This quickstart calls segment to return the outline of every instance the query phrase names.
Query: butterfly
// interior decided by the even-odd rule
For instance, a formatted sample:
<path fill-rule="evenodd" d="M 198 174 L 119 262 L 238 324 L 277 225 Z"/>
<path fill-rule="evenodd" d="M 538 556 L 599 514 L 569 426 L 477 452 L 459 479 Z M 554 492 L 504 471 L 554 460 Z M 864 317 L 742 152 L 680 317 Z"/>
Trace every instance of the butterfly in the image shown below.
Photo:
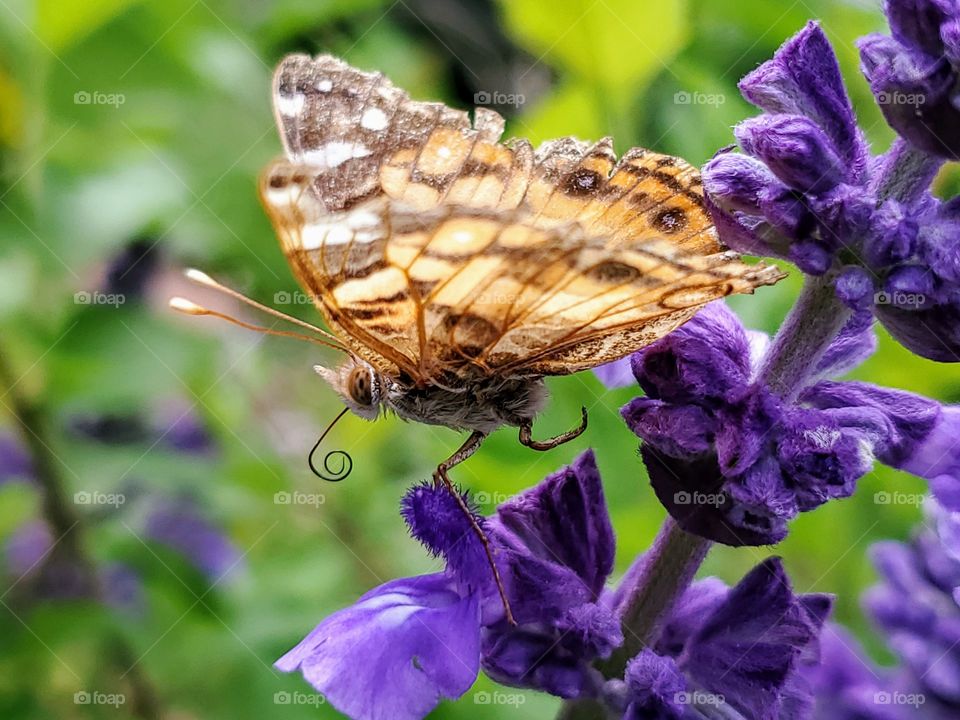
<path fill-rule="evenodd" d="M 324 341 L 347 356 L 338 368 L 316 367 L 351 412 L 370 420 L 389 410 L 406 420 L 443 426 L 470 433 L 463 445 L 436 468 L 435 480 L 453 490 L 448 471 L 473 454 L 491 432 L 503 426 L 518 427 L 520 443 L 542 451 L 579 436 L 586 428 L 586 410 L 577 428 L 545 442 L 532 439 L 532 423 L 548 399 L 544 376 L 570 374 L 618 359 L 666 335 L 712 300 L 777 282 L 784 276 L 776 267 L 746 264 L 721 245 L 706 206 L 698 171 L 682 160 L 635 147 L 617 158 L 610 137 L 590 144 L 570 137 L 545 142 L 536 149 L 523 138 L 501 143 L 505 120 L 492 110 L 478 106 L 472 116 L 437 102 L 417 102 L 379 73 L 363 72 L 332 56 L 294 55 L 282 59 L 273 79 L 273 105 L 285 152 L 261 174 L 259 193 L 295 277 L 314 300 L 329 328 Z"/>

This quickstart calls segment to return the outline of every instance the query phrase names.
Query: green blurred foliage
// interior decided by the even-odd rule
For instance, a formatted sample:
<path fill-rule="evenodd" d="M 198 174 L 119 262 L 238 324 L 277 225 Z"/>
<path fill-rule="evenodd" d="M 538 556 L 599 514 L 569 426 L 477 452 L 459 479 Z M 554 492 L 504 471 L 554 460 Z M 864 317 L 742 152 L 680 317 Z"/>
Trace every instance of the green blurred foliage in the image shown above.
<path fill-rule="evenodd" d="M 86 549 L 100 562 L 124 562 L 144 578 L 144 607 L 136 614 L 107 611 L 90 603 L 48 603 L 0 606 L 0 717 L 19 718 L 128 717 L 130 706 L 117 709 L 74 704 L 76 691 L 131 692 L 132 665 L 146 676 L 168 718 L 335 717 L 331 708 L 275 704 L 275 692 L 309 690 L 300 678 L 275 673 L 270 664 L 326 615 L 388 578 L 437 568 L 409 538 L 395 509 L 403 489 L 428 475 L 461 441 L 454 432 L 387 419 L 372 425 L 349 417 L 335 429 L 336 442 L 357 461 L 348 483 L 327 486 L 307 472 L 304 453 L 340 406 L 310 368 L 330 354 L 283 339 L 267 339 L 207 320 L 175 318 L 164 306 L 167 295 L 185 292 L 177 270 L 196 265 L 265 303 L 297 289 L 256 198 L 256 173 L 280 149 L 269 105 L 270 69 L 288 51 L 333 52 L 364 68 L 383 70 L 414 95 L 464 105 L 510 59 L 504 92 L 532 88 L 509 118 L 509 132 L 538 140 L 568 134 L 594 139 L 612 133 L 621 151 L 637 143 L 701 163 L 733 140 L 729 127 L 752 112 L 736 91 L 736 82 L 814 15 L 834 41 L 862 122 L 879 150 L 892 139 L 858 73 L 854 38 L 882 26 L 880 15 L 863 3 L 814 0 L 788 7 L 763 0 L 600 0 L 507 1 L 498 4 L 326 0 L 230 3 L 213 0 L 102 0 L 98 2 L 5 0 L 0 6 L 0 348 L 16 370 L 17 390 L 42 409 L 66 493 L 138 486 L 158 495 L 190 494 L 244 554 L 240 571 L 212 585 L 179 557 L 144 539 L 132 512 L 87 518 Z M 633 392 L 605 390 L 590 373 L 550 381 L 554 399 L 537 429 L 544 437 L 575 423 L 581 403 L 591 410 L 591 429 L 582 439 L 542 456 L 523 449 L 510 431 L 499 432 L 456 475 L 492 509 L 498 500 L 526 488 L 591 445 L 597 452 L 619 540 L 618 573 L 649 544 L 663 517 L 617 410 Z M 882 653 L 858 609 L 857 595 L 874 579 L 864 552 L 876 538 L 905 538 L 920 509 L 874 504 L 879 489 L 923 490 L 914 478 L 882 468 L 864 480 L 857 496 L 803 516 L 780 548 L 798 589 L 838 593 L 837 617 Z M 215 437 L 215 453 L 190 457 L 147 441 L 125 445 L 97 444 L 67 432 L 72 418 L 85 413 L 152 415 L 171 403 L 196 411 Z M 110 260 L 137 235 L 149 238 L 162 255 L 143 300 L 115 306 L 77 304 L 74 293 L 99 289 Z M 958 374 L 910 355 L 881 333 L 881 349 L 854 376 L 954 401 L 960 400 Z M 748 324 L 773 332 L 797 294 L 797 277 L 732 303 Z M 476 705 L 472 690 L 459 703 L 442 705 L 435 717 L 548 717 L 556 701 L 528 693 L 523 707 Z M 0 541 L 40 513 L 38 493 L 22 484 L 0 485 Z M 702 571 L 732 582 L 774 549 L 717 549 Z M 277 505 L 274 493 L 296 490 L 324 495 L 318 507 Z M 956 172 L 945 171 L 940 190 L 952 194 L 960 184 Z M 292 312 L 315 321 L 313 309 L 297 304 Z M 2 427 L 14 427 L 4 401 Z M 133 650 L 132 659 L 116 650 L 121 641 Z M 493 688 L 481 677 L 474 691 Z"/>

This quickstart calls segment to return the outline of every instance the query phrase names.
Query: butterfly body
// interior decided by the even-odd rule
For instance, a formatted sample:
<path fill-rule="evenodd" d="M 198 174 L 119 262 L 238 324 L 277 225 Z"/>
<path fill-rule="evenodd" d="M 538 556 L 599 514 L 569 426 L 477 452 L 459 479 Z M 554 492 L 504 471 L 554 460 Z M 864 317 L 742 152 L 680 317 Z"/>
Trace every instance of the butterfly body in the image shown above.
<path fill-rule="evenodd" d="M 503 425 L 519 427 L 531 423 L 548 399 L 548 393 L 542 378 L 506 378 L 494 375 L 482 381 L 457 387 L 449 387 L 432 384 L 418 385 L 408 379 L 398 379 L 381 374 L 364 361 L 350 358 L 333 372 L 318 365 L 315 370 L 325 378 L 355 414 L 373 420 L 383 411 L 392 412 L 404 420 L 445 427 L 461 431 L 482 432 L 485 436 Z"/>

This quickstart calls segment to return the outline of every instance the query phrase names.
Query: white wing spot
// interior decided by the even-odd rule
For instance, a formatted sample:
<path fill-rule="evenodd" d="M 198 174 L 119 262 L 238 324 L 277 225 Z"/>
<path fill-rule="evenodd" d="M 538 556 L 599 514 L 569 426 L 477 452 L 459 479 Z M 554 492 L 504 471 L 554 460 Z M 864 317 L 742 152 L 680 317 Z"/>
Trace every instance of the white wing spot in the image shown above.
<path fill-rule="evenodd" d="M 278 94 L 276 101 L 276 106 L 279 113 L 285 116 L 294 116 L 300 113 L 305 103 L 305 95 L 298 93 L 288 95 Z"/>
<path fill-rule="evenodd" d="M 367 147 L 358 143 L 341 141 L 332 141 L 316 149 L 302 154 L 305 162 L 323 169 L 335 168 L 351 159 L 366 157 L 371 154 L 371 150 Z"/>
<path fill-rule="evenodd" d="M 331 91 L 333 86 L 332 81 L 328 79 L 322 79 L 317 82 L 316 87 L 318 91 L 326 93 Z"/>
<path fill-rule="evenodd" d="M 360 124 L 363 128 L 374 131 L 382 130 L 387 127 L 388 122 L 386 114 L 380 109 L 375 107 L 370 107 L 363 113 Z"/>

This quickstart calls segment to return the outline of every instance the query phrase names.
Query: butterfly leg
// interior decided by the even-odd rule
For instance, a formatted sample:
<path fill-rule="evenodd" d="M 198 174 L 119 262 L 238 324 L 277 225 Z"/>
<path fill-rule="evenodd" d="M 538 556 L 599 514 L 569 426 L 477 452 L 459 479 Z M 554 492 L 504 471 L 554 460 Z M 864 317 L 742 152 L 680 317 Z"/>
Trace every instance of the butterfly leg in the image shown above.
<path fill-rule="evenodd" d="M 526 446 L 539 451 L 544 451 L 549 450 L 574 439 L 581 435 L 587 429 L 588 419 L 587 408 L 581 407 L 582 417 L 581 424 L 577 427 L 548 440 L 544 441 L 536 441 L 532 439 L 532 423 L 528 420 L 520 426 L 519 435 L 519 439 L 520 443 Z"/>
<path fill-rule="evenodd" d="M 475 431 L 453 455 L 438 466 L 434 474 L 434 482 L 437 487 L 443 484 L 457 502 L 460 508 L 469 521 L 472 529 L 482 544 L 498 590 L 504 609 L 506 618 L 511 625 L 516 625 L 499 571 L 494 559 L 492 546 L 489 539 L 465 501 L 461 494 L 454 486 L 448 475 L 448 471 L 469 458 L 481 445 L 487 434 Z"/>

